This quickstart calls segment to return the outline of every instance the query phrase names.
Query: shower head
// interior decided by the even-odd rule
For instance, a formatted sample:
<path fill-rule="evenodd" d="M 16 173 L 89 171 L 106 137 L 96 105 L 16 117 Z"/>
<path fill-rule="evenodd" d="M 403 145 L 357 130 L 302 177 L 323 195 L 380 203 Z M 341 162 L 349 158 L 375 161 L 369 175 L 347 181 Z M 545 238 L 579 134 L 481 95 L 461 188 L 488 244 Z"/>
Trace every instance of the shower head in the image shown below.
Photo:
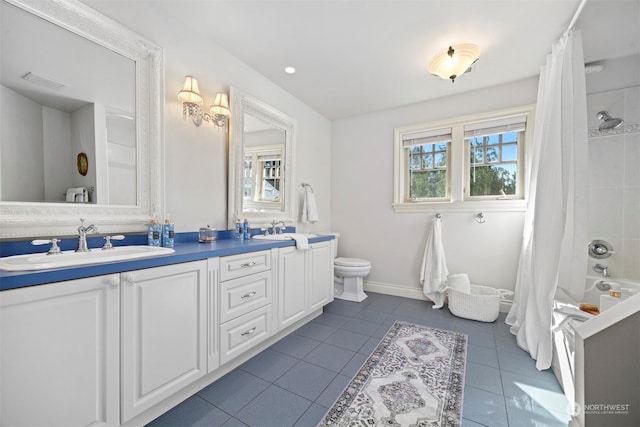
<path fill-rule="evenodd" d="M 619 127 L 623 123 L 623 119 L 617 118 L 613 118 L 605 111 L 601 111 L 597 113 L 597 118 L 600 120 L 605 120 L 600 124 L 599 129 L 601 131 L 607 130 Z"/>

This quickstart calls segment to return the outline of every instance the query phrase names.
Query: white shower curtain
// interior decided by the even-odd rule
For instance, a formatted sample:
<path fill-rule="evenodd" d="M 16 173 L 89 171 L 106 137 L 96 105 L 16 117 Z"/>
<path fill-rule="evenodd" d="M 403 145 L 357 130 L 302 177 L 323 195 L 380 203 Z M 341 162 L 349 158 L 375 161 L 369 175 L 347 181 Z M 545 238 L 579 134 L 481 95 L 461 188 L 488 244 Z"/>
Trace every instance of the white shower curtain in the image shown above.
<path fill-rule="evenodd" d="M 517 276 L 514 303 L 506 319 L 520 347 L 528 351 L 535 360 L 537 369 L 549 369 L 552 359 L 552 342 L 551 327 L 553 300 L 556 288 L 560 287 L 578 301 L 583 297 L 586 271 L 587 215 L 587 127 L 585 74 L 581 35 L 579 31 L 570 31 L 554 46 L 540 75 L 533 143 L 528 152 L 530 179 L 528 208 L 525 218 L 522 247 Z"/>

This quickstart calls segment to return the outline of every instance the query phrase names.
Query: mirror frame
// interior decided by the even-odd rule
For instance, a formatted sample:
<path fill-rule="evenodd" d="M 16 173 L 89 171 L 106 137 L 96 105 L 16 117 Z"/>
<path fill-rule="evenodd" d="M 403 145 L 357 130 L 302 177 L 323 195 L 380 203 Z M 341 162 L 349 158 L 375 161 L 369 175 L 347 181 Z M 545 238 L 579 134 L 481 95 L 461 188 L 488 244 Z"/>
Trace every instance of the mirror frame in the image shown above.
<path fill-rule="evenodd" d="M 162 175 L 163 148 L 164 79 L 163 74 L 164 54 L 161 48 L 120 24 L 89 7 L 75 0 L 44 1 L 40 0 L 0 0 L 6 2 L 135 61 L 136 67 L 136 105 L 137 189 L 137 206 L 88 205 L 38 202 L 0 202 L 0 239 L 15 239 L 40 236 L 58 236 L 75 234 L 81 218 L 96 225 L 100 233 L 140 232 L 145 230 L 150 215 L 155 212 L 162 214 L 164 210 L 163 199 L 164 179 Z"/>
<path fill-rule="evenodd" d="M 229 171 L 228 194 L 228 229 L 234 229 L 234 216 L 238 215 L 242 219 L 247 218 L 252 227 L 261 227 L 271 225 L 272 221 L 283 221 L 288 225 L 294 224 L 294 187 L 293 182 L 295 178 L 295 147 L 297 122 L 293 118 L 260 100 L 247 94 L 236 88 L 230 87 L 231 101 L 231 123 L 229 139 Z M 243 139 L 244 113 L 249 113 L 257 118 L 285 131 L 284 173 L 283 200 L 284 206 L 282 211 L 276 212 L 243 212 L 243 178 L 244 146 Z"/>

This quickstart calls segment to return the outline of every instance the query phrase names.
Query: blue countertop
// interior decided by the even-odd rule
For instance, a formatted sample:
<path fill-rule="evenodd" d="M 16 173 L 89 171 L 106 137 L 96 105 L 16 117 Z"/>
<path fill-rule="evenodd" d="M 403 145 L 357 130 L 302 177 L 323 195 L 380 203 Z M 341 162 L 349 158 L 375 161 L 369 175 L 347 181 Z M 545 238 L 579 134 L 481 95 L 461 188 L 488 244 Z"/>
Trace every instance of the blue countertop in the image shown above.
<path fill-rule="evenodd" d="M 88 277 L 161 266 L 192 261 L 203 260 L 208 258 L 232 255 L 295 245 L 294 240 L 280 241 L 258 240 L 257 239 L 243 240 L 224 239 L 211 243 L 181 242 L 174 245 L 175 252 L 172 254 L 132 260 L 54 269 L 13 272 L 0 270 L 0 291 Z M 308 239 L 310 243 L 333 240 L 334 236 L 320 236 Z"/>

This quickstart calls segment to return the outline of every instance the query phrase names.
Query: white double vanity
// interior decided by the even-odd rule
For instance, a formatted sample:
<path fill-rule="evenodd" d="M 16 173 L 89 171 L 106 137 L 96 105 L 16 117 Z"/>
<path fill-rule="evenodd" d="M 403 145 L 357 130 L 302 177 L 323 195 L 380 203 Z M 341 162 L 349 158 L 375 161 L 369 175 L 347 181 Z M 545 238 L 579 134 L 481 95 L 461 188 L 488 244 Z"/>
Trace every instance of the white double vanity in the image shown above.
<path fill-rule="evenodd" d="M 321 313 L 322 307 L 333 299 L 333 260 L 330 237 L 312 239 L 309 250 L 297 250 L 293 242 L 257 243 L 236 254 L 191 261 L 7 290 L 0 292 L 1 348 L 0 426 L 90 426 L 144 425 Z M 177 249 L 176 255 L 165 257 L 166 261 L 183 258 L 188 249 Z M 201 257 L 208 253 L 194 249 Z M 210 253 L 216 254 L 215 243 Z M 92 268 L 83 267 L 91 275 Z"/>

